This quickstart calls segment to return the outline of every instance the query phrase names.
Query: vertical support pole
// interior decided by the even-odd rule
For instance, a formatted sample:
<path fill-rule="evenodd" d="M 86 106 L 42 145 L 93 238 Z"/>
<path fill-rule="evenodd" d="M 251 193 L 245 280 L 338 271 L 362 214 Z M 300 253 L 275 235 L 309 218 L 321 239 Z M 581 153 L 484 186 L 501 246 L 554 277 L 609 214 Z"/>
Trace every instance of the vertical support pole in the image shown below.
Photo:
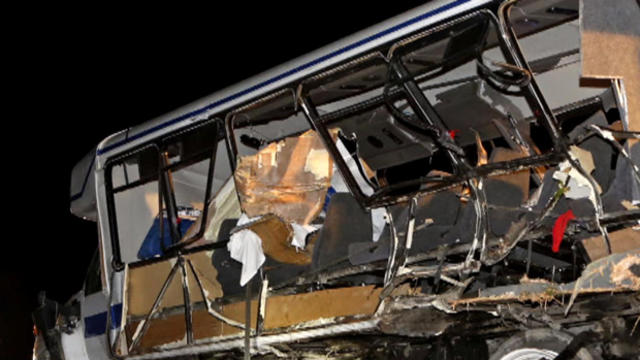
<path fill-rule="evenodd" d="M 185 310 L 185 320 L 186 328 L 187 344 L 193 344 L 193 336 L 192 313 L 191 302 L 190 297 L 190 293 L 188 285 L 188 280 L 184 257 L 178 255 L 178 263 L 181 269 L 182 275 L 182 281 L 183 295 Z"/>
<path fill-rule="evenodd" d="M 251 356 L 250 351 L 251 319 L 251 290 L 252 280 L 249 280 L 246 285 L 246 290 L 245 313 L 245 323 L 244 346 L 244 360 L 250 360 Z"/>
<path fill-rule="evenodd" d="M 407 226 L 405 242 L 400 267 L 405 267 L 409 253 L 412 246 L 414 233 L 415 229 L 415 215 L 417 204 L 417 198 L 413 197 L 410 204 L 409 211 L 409 216 Z"/>
<path fill-rule="evenodd" d="M 258 304 L 258 313 L 256 331 L 256 336 L 262 333 L 264 327 L 264 323 L 266 311 L 266 305 L 268 290 L 268 280 L 265 276 L 261 283 L 259 294 L 260 294 Z"/>
<path fill-rule="evenodd" d="M 299 95 L 298 100 L 305 115 L 312 128 L 319 134 L 324 145 L 332 156 L 335 164 L 339 171 L 342 175 L 347 186 L 358 202 L 363 203 L 365 200 L 365 195 L 358 185 L 355 179 L 351 173 L 344 159 L 342 158 L 335 142 L 331 140 L 332 138 L 329 132 L 325 126 L 321 124 L 320 117 L 314 105 L 308 97 L 302 94 L 302 90 L 300 87 L 298 91 Z"/>
<path fill-rule="evenodd" d="M 525 96 L 526 101 L 532 109 L 537 118 L 541 121 L 552 138 L 556 149 L 562 152 L 566 152 L 568 147 L 559 128 L 557 120 L 554 115 L 543 96 L 542 92 L 538 86 L 534 76 L 532 76 L 526 87 Z M 499 38 L 501 47 L 505 56 L 510 63 L 528 71 L 533 74 L 530 67 L 525 58 L 518 43 L 516 34 L 510 24 L 509 18 L 510 8 L 517 0 L 509 0 L 501 3 L 498 10 L 499 22 L 497 26 L 501 36 Z M 495 21 L 495 17 L 491 18 Z"/>
<path fill-rule="evenodd" d="M 415 213 L 417 204 L 417 200 L 414 196 L 410 202 L 408 218 L 406 226 L 406 231 L 404 239 L 399 240 L 391 214 L 391 212 L 387 209 L 387 215 L 389 219 L 389 225 L 392 238 L 392 246 L 385 276 L 385 285 L 380 297 L 384 298 L 389 295 L 393 288 L 394 280 L 400 269 L 405 266 L 409 251 L 412 245 L 414 228 L 415 228 Z"/>
<path fill-rule="evenodd" d="M 163 176 L 159 175 L 158 180 L 158 215 L 159 219 L 160 241 L 160 245 L 163 255 L 166 251 L 165 242 L 164 236 L 165 238 L 164 220 L 163 199 L 164 195 L 163 186 Z M 163 155 L 159 154 L 158 161 L 158 166 L 159 172 L 162 172 L 163 164 L 162 156 Z"/>
<path fill-rule="evenodd" d="M 162 185 L 162 192 L 159 196 L 164 196 L 167 210 L 167 216 L 172 239 L 172 243 L 178 242 L 181 237 L 179 226 L 177 221 L 178 217 L 177 211 L 177 207 L 171 174 L 166 168 L 168 165 L 168 154 L 160 152 L 160 177 Z"/>
<path fill-rule="evenodd" d="M 392 277 L 392 269 L 394 268 L 397 251 L 399 242 L 392 215 L 388 207 L 386 209 L 391 240 L 390 248 L 390 252 L 385 273 L 384 280 L 384 288 L 388 287 L 391 283 Z"/>
<path fill-rule="evenodd" d="M 400 59 L 394 58 L 390 60 L 390 69 L 395 77 L 401 80 L 402 87 L 407 95 L 407 100 L 418 116 L 425 124 L 435 127 L 439 130 L 440 134 L 439 138 L 435 139 L 445 150 L 452 164 L 454 169 L 458 174 L 463 171 L 469 171 L 473 169 L 462 155 L 452 150 L 453 148 L 457 146 L 447 133 L 448 128 L 426 97 L 422 91 Z M 488 225 L 486 217 L 486 196 L 483 188 L 481 185 L 483 180 L 480 178 L 476 184 L 476 179 L 470 179 L 467 183 L 474 196 L 474 205 L 476 209 L 476 223 L 473 243 L 466 260 L 468 266 L 471 262 L 479 243 L 482 243 L 480 258 L 484 258 L 485 247 L 486 243 L 486 235 L 488 232 Z"/>
<path fill-rule="evenodd" d="M 203 220 L 201 223 L 200 229 L 198 229 L 197 233 L 187 240 L 189 243 L 195 240 L 204 236 L 205 230 L 207 225 L 208 213 L 212 189 L 215 170 L 217 151 L 218 146 L 216 141 L 213 145 L 210 156 L 209 161 L 209 165 L 207 174 L 207 178 L 205 190 L 204 205 L 201 217 Z M 220 126 L 218 121 L 214 120 L 213 124 L 215 124 L 215 130 L 216 134 L 220 134 Z"/>
<path fill-rule="evenodd" d="M 448 129 L 443 121 L 428 100 L 418 85 L 413 79 L 412 75 L 402 63 L 400 59 L 392 59 L 390 63 L 390 69 L 395 77 L 402 80 L 401 85 L 407 95 L 407 99 L 412 108 L 421 120 L 426 124 L 437 128 L 441 135 L 435 140 L 439 143 L 444 144 L 448 143 L 455 146 L 455 144 L 448 134 Z M 462 157 L 450 149 L 451 147 L 445 147 L 445 150 L 457 173 L 461 170 L 469 169 L 470 167 Z"/>

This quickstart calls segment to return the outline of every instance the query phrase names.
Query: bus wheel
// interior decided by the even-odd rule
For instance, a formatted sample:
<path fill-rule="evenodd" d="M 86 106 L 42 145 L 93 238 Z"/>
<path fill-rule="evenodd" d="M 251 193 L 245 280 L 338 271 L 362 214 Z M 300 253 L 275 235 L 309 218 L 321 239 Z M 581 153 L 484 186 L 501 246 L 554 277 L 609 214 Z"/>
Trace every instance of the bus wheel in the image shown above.
<path fill-rule="evenodd" d="M 552 360 L 574 339 L 572 335 L 564 332 L 548 329 L 536 329 L 524 331 L 513 336 L 500 345 L 491 356 L 489 360 L 541 360 L 539 359 Z M 588 349 L 582 348 L 577 353 L 574 359 L 579 360 L 598 360 L 601 358 L 593 354 Z"/>

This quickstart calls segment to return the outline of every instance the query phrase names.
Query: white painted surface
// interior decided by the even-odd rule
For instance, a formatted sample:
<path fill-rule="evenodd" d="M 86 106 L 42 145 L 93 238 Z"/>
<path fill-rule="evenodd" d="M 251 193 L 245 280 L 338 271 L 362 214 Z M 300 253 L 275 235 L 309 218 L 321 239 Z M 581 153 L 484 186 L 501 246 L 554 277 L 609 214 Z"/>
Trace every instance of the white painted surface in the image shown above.
<path fill-rule="evenodd" d="M 105 360 L 109 359 L 108 353 L 106 332 L 103 334 L 89 337 L 84 339 L 87 353 L 91 360 Z M 104 292 L 96 292 L 98 293 L 91 294 L 84 297 L 84 301 L 82 305 L 82 310 L 83 324 L 84 326 L 84 318 L 107 311 L 107 301 Z M 84 329 L 81 334 L 84 337 Z M 71 359 L 76 359 L 72 357 Z"/>
<path fill-rule="evenodd" d="M 65 357 L 65 359 L 82 360 L 89 360 L 89 358 L 85 344 L 83 329 L 80 325 L 72 334 L 61 333 L 61 341 Z"/>

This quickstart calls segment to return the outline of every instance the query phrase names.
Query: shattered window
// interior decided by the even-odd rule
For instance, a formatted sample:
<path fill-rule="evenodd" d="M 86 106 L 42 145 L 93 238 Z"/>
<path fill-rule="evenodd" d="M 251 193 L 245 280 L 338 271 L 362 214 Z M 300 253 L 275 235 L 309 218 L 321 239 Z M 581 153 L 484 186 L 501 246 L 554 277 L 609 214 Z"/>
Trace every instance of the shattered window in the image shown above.
<path fill-rule="evenodd" d="M 464 175 L 464 170 L 453 166 L 449 152 L 453 151 L 471 167 L 499 164 L 516 159 L 541 156 L 553 149 L 553 142 L 525 99 L 524 88 L 530 79 L 528 72 L 509 63 L 498 46 L 496 26 L 487 15 L 480 13 L 464 17 L 427 32 L 417 34 L 393 45 L 386 57 L 379 53 L 373 53 L 306 80 L 302 86 L 307 102 L 318 111 L 318 123 L 337 134 L 335 141 L 337 149 L 358 186 L 370 203 L 375 203 L 375 199 L 390 198 L 435 188 Z M 428 104 L 418 104 L 410 98 L 406 84 L 412 77 Z M 527 185 L 519 189 L 523 194 L 519 198 L 525 200 L 532 189 Z M 534 181 L 540 184 L 539 173 L 533 172 Z M 443 134 L 453 140 L 443 142 Z M 397 67 L 407 72 L 400 76 Z M 530 175 L 524 174 L 527 183 Z"/>
<path fill-rule="evenodd" d="M 428 64 L 428 60 L 424 60 L 431 51 L 431 45 L 421 46 L 421 43 L 431 44 L 431 38 L 439 33 L 426 35 L 402 46 L 396 51 L 408 69 L 414 68 L 417 83 L 444 123 L 457 145 L 464 149 L 464 155 L 471 165 L 478 166 L 501 160 L 490 157 L 494 149 L 499 148 L 509 149 L 520 157 L 536 155 L 551 149 L 552 142 L 543 126 L 539 124 L 526 100 L 521 86 L 526 84 L 525 70 L 520 70 L 509 64 L 497 43 L 497 30 L 492 22 L 480 22 L 473 19 L 455 25 L 454 29 L 448 31 L 450 44 L 447 49 L 451 53 L 434 70 L 429 65 L 421 69 L 414 64 Z M 467 49 L 476 47 L 476 51 L 472 52 Z M 484 159 L 485 151 L 490 158 Z"/>
<path fill-rule="evenodd" d="M 581 68 L 580 59 L 580 27 L 578 19 L 578 0 L 566 1 L 539 2 L 529 1 L 518 1 L 511 10 L 509 19 L 521 49 L 549 106 L 557 112 L 567 105 L 572 104 L 577 104 L 583 100 L 595 97 L 603 93 L 607 89 L 585 86 L 581 86 L 580 77 Z"/>
<path fill-rule="evenodd" d="M 562 132 L 570 146 L 570 150 L 593 179 L 604 212 L 609 212 L 629 210 L 628 204 L 640 202 L 640 188 L 631 163 L 637 164 L 640 157 L 640 148 L 629 139 L 632 135 L 620 133 L 627 128 L 618 104 L 625 103 L 617 98 L 609 80 L 598 83 L 581 78 L 585 60 L 581 55 L 581 28 L 579 16 L 580 4 L 578 0 L 539 2 L 528 0 L 520 0 L 510 10 L 508 21 L 513 28 L 520 47 L 546 100 L 553 111 Z M 578 216 L 593 216 L 595 205 L 583 198 L 561 201 L 559 208 L 566 211 L 570 209 Z M 585 184 L 569 183 L 569 189 L 582 189 L 584 193 L 589 193 Z M 581 193 L 570 191 L 568 196 L 579 197 Z"/>
<path fill-rule="evenodd" d="M 404 94 L 397 91 L 387 93 L 389 70 L 387 62 L 381 54 L 373 53 L 342 66 L 306 80 L 302 85 L 308 100 L 316 109 L 321 120 L 333 137 L 336 149 L 344 161 L 344 168 L 348 170 L 359 187 L 353 191 L 359 191 L 366 196 L 371 196 L 378 190 L 429 176 L 439 177 L 443 174 L 451 172 L 451 165 L 442 152 L 439 153 L 429 133 L 417 128 L 414 124 L 404 120 L 412 114 Z M 412 185 L 413 189 L 417 189 L 420 185 Z"/>
<path fill-rule="evenodd" d="M 213 172 L 211 179 L 211 187 L 208 208 L 205 213 L 203 204 L 195 208 L 200 210 L 200 212 L 196 212 L 193 225 L 191 225 L 185 234 L 182 234 L 181 242 L 185 242 L 185 246 L 189 248 L 220 241 L 225 241 L 227 238 L 228 222 L 234 222 L 240 215 L 239 205 L 235 191 L 235 184 L 233 180 L 231 167 L 226 144 L 224 138 L 219 138 L 215 149 L 216 157 Z M 202 189 L 206 192 L 206 185 L 207 177 L 201 175 L 200 180 L 204 182 Z M 206 217 L 206 222 L 204 228 L 201 228 L 202 221 Z M 206 167 L 206 174 L 210 170 L 208 161 Z M 204 193 L 202 191 L 200 200 L 204 199 Z M 180 193 L 176 190 L 176 194 Z M 197 234 L 200 230 L 201 234 Z"/>
<path fill-rule="evenodd" d="M 159 207 L 158 196 L 158 163 L 159 155 L 156 147 L 150 146 L 124 158 L 111 166 L 111 175 L 113 187 L 113 199 L 115 210 L 115 219 L 120 247 L 121 260 L 126 263 L 138 260 L 137 253 L 158 212 Z"/>
<path fill-rule="evenodd" d="M 309 124 L 301 113 L 296 111 L 294 95 L 291 90 L 284 90 L 255 102 L 235 111 L 229 115 L 227 121 L 230 125 L 232 130 L 232 143 L 237 158 L 255 154 L 261 149 L 270 144 L 304 132 L 310 129 Z"/>
<path fill-rule="evenodd" d="M 415 232 L 414 249 L 430 250 L 442 245 L 467 244 L 479 249 L 485 240 L 513 236 L 528 216 L 543 211 L 549 192 L 559 189 L 548 173 L 561 161 L 549 132 L 549 121 L 535 110 L 529 87 L 532 77 L 528 70 L 513 64 L 500 45 L 497 26 L 492 17 L 483 12 L 464 16 L 444 25 L 410 37 L 391 46 L 386 56 L 381 53 L 372 53 L 305 80 L 300 92 L 312 122 L 328 133 L 323 136 L 335 145 L 336 163 L 343 161 L 344 174 L 352 178 L 352 190 L 362 192 L 364 204 L 373 208 L 405 202 L 411 197 L 416 197 L 416 224 L 421 224 Z M 406 215 L 393 206 L 389 211 L 401 225 L 408 219 Z M 550 182 L 539 201 L 545 179 Z M 488 250 L 482 245 L 482 257 L 490 257 Z"/>
<path fill-rule="evenodd" d="M 187 130 L 169 136 L 154 144 L 149 145 L 112 163 L 111 168 L 112 190 L 120 249 L 122 261 L 128 263 L 164 255 L 171 248 L 188 245 L 195 246 L 216 240 L 220 222 L 224 219 L 223 212 L 216 211 L 226 197 L 233 200 L 230 177 L 230 171 L 224 138 L 215 119 Z M 207 226 L 202 226 L 202 219 L 205 209 L 208 181 L 212 170 L 215 175 L 210 179 L 211 187 Z M 214 147 L 217 160 L 211 170 L 211 164 Z"/>
<path fill-rule="evenodd" d="M 601 188 L 605 196 L 613 180 L 617 162 L 616 149 L 608 141 L 596 136 L 585 137 L 592 126 L 622 130 L 622 125 L 612 89 L 607 86 L 603 87 L 581 81 L 580 36 L 580 26 L 578 17 L 579 0 L 543 2 L 524 0 L 516 3 L 510 11 L 509 21 L 518 39 L 519 45 L 547 102 L 552 109 L 562 131 L 570 142 L 579 141 L 576 145 L 590 153 L 596 166 L 592 171 L 594 178 Z M 605 201 L 605 208 L 621 210 L 619 206 L 613 205 L 611 201 Z"/>
<path fill-rule="evenodd" d="M 405 121 L 405 117 L 410 117 L 412 113 L 404 94 L 396 94 L 363 111 L 345 112 L 345 116 L 327 118 L 324 123 L 330 132 L 336 134 L 334 140 L 339 153 L 344 159 L 349 170 L 365 195 L 370 196 L 378 189 L 420 178 L 435 176 L 451 172 L 451 165 L 443 152 L 439 152 L 429 133 L 416 128 L 412 123 Z M 334 103 L 326 104 L 323 108 L 328 109 L 337 107 L 347 103 L 357 106 L 364 97 L 384 97 L 380 88 L 356 95 L 356 99 L 351 98 Z M 375 58 L 367 61 L 374 69 L 383 66 L 385 76 L 379 75 L 378 79 L 382 80 L 386 78 L 387 66 L 381 59 Z M 369 69 L 366 68 L 351 75 L 361 75 L 364 79 L 369 78 Z M 314 98 L 314 91 L 310 91 L 310 98 Z M 394 116 L 393 111 L 400 115 Z"/>
<path fill-rule="evenodd" d="M 242 213 L 230 238 L 228 245 L 229 252 L 219 251 L 213 255 L 213 265 L 228 272 L 230 284 L 225 288 L 225 294 L 239 292 L 238 284 L 242 286 L 254 276 L 264 263 L 264 275 L 268 277 L 271 284 L 282 284 L 319 263 L 318 247 L 323 229 L 327 229 L 326 220 L 331 217 L 331 208 L 347 190 L 321 137 L 310 126 L 301 109 L 297 108 L 293 91 L 287 89 L 267 96 L 232 112 L 227 118 L 231 146 L 235 151 L 235 161 L 234 178 Z M 258 255 L 251 262 L 238 254 L 257 251 Z M 236 259 L 243 264 L 239 274 L 232 269 Z M 354 200 L 350 204 L 363 212 Z M 371 241 L 370 231 L 367 240 Z M 361 231 L 364 237 L 367 232 Z"/>
<path fill-rule="evenodd" d="M 311 128 L 301 111 L 297 111 L 292 90 L 285 90 L 267 97 L 236 111 L 229 116 L 228 120 L 233 130 L 233 141 L 237 150 L 235 174 L 235 181 L 243 212 L 251 218 L 268 214 L 276 214 L 281 218 L 301 224 L 309 224 L 321 211 L 332 172 L 332 164 L 320 138 Z"/>
<path fill-rule="evenodd" d="M 581 81 L 581 67 L 580 50 L 581 40 L 578 16 L 579 0 L 539 2 L 526 0 L 517 2 L 510 11 L 509 21 L 518 40 L 519 46 L 532 71 L 538 85 L 565 135 L 572 137 L 577 133 L 576 126 L 589 118 L 601 125 L 619 123 L 620 118 L 617 112 L 614 96 L 607 83 L 604 87 Z"/>

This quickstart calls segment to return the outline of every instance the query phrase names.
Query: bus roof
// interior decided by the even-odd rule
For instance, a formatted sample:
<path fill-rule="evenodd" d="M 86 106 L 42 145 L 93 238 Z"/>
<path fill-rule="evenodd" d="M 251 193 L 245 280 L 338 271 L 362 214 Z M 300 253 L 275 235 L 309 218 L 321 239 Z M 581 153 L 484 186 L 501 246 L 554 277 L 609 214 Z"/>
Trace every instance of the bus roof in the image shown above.
<path fill-rule="evenodd" d="M 391 42 L 432 24 L 482 6 L 496 0 L 435 0 L 360 31 L 328 45 L 209 95 L 148 121 L 111 135 L 106 138 L 89 154 L 82 159 L 73 169 L 70 189 L 71 211 L 77 216 L 95 220 L 95 180 L 91 173 L 101 168 L 108 157 L 134 147 L 151 139 L 187 126 L 193 122 L 221 113 L 235 106 L 254 99 L 336 64 L 364 53 L 386 43 Z"/>
<path fill-rule="evenodd" d="M 100 157 L 123 151 L 145 140 L 179 128 L 197 120 L 206 118 L 229 109 L 234 106 L 248 101 L 335 64 L 370 50 L 380 45 L 404 36 L 426 26 L 493 1 L 494 0 L 437 0 L 411 10 L 325 46 L 319 49 L 278 66 L 162 115 L 151 120 L 109 137 L 98 148 L 96 153 Z"/>

